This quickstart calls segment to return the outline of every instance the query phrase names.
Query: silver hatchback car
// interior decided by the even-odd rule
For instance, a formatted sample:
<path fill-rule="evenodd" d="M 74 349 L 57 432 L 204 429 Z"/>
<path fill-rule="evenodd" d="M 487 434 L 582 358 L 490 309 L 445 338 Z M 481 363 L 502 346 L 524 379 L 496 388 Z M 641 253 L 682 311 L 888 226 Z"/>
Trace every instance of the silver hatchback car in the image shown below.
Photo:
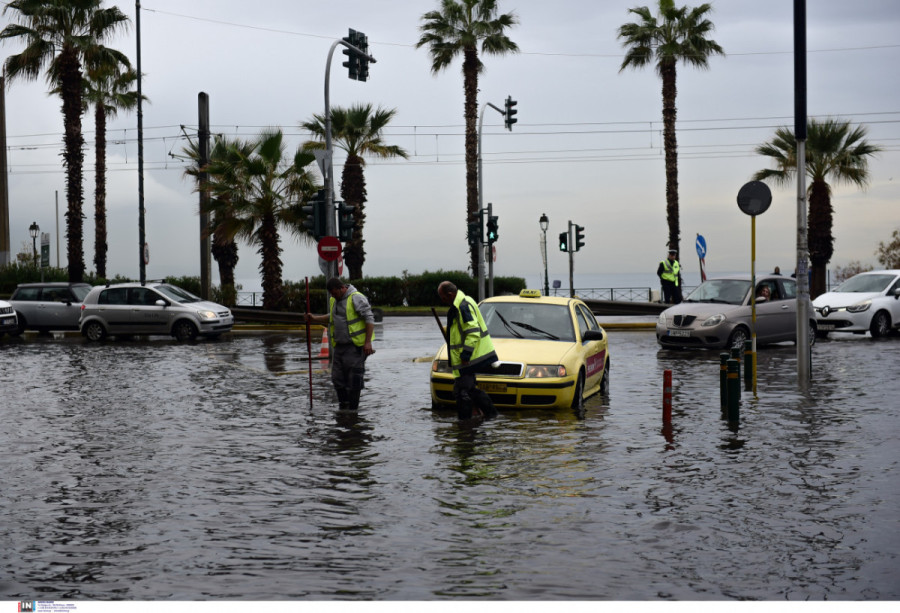
<path fill-rule="evenodd" d="M 86 283 L 47 282 L 43 283 L 30 283 L 18 284 L 9 301 L 16 311 L 18 319 L 18 334 L 28 329 L 37 330 L 41 332 L 47 332 L 51 330 L 78 330 L 81 306 L 83 300 L 91 290 L 91 285 Z"/>
<path fill-rule="evenodd" d="M 750 275 L 744 275 L 706 280 L 687 296 L 682 303 L 671 307 L 662 312 L 656 325 L 656 337 L 662 347 L 697 347 L 718 348 L 743 347 L 745 341 L 751 338 L 752 320 Z M 755 327 L 758 345 L 785 341 L 796 341 L 797 291 L 795 279 L 774 275 L 756 276 L 756 318 Z M 816 327 L 815 314 L 809 303 L 809 342 L 814 345 Z"/>
<path fill-rule="evenodd" d="M 80 331 L 90 341 L 100 340 L 109 335 L 170 335 L 181 341 L 191 340 L 199 336 L 214 338 L 233 329 L 234 317 L 228 308 L 212 302 L 205 301 L 181 288 L 162 282 L 147 282 L 142 286 L 139 282 L 94 287 L 84 300 L 81 308 Z"/>

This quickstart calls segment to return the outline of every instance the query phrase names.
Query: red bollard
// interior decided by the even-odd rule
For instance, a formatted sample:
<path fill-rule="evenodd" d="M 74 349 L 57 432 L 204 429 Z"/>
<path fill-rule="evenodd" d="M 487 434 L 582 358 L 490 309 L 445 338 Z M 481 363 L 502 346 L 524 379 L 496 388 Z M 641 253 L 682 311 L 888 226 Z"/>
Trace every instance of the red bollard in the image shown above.
<path fill-rule="evenodd" d="M 672 370 L 665 370 L 664 373 L 663 398 L 663 423 L 667 424 L 671 423 L 672 413 Z"/>

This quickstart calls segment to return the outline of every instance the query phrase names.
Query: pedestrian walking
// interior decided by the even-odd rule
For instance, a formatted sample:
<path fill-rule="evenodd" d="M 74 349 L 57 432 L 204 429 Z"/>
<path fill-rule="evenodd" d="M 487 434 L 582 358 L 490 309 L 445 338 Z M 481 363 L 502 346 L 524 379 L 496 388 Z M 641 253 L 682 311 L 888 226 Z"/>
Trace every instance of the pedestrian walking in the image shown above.
<path fill-rule="evenodd" d="M 661 261 L 658 267 L 657 274 L 660 279 L 663 292 L 663 301 L 667 304 L 679 304 L 682 300 L 682 296 L 681 287 L 683 283 L 680 272 L 680 264 L 677 259 L 677 251 L 674 249 L 669 249 L 667 258 Z"/>
<path fill-rule="evenodd" d="M 374 316 L 367 298 L 352 285 L 345 284 L 340 278 L 330 278 L 325 285 L 329 294 L 328 313 L 324 315 L 314 315 L 307 312 L 305 316 L 307 322 L 328 325 L 328 338 L 331 345 L 331 368 L 332 382 L 338 397 L 340 410 L 354 412 L 358 410 L 361 392 L 364 387 L 365 365 L 366 359 L 375 352 L 372 343 L 374 336 Z"/>
<path fill-rule="evenodd" d="M 438 295 L 443 303 L 449 305 L 447 316 L 447 334 L 449 363 L 455 377 L 453 391 L 457 406 L 459 421 L 465 421 L 473 418 L 473 408 L 477 407 L 486 419 L 497 416 L 497 411 L 487 393 L 477 387 L 476 374 L 489 371 L 492 364 L 498 360 L 492 341 L 481 313 L 475 301 L 460 290 L 451 281 L 443 281 L 438 288 Z"/>

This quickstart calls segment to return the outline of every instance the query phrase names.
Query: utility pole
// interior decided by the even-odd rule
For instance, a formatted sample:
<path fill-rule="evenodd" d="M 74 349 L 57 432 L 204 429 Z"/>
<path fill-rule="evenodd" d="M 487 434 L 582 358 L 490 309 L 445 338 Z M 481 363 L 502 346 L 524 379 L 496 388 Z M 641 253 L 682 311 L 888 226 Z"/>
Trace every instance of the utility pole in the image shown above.
<path fill-rule="evenodd" d="M 205 300 L 210 300 L 211 272 L 210 274 L 211 262 L 210 255 L 211 251 L 209 205 L 210 199 L 209 190 L 204 188 L 208 180 L 208 173 L 201 171 L 199 178 L 201 189 L 199 193 L 200 217 L 200 286 L 201 297 Z M 199 163 L 201 170 L 209 164 L 210 140 L 209 111 L 209 95 L 201 91 L 198 96 L 198 143 Z"/>
<path fill-rule="evenodd" d="M 809 298 L 807 212 L 806 165 L 807 115 L 806 64 L 806 11 L 805 0 L 794 0 L 794 57 L 795 127 L 797 170 L 797 256 L 796 277 L 798 294 L 797 299 L 796 342 L 798 385 L 805 390 L 811 378 L 811 354 L 809 342 Z"/>
<path fill-rule="evenodd" d="M 137 84 L 137 120 L 138 142 L 138 188 L 139 210 L 139 279 L 142 286 L 146 281 L 146 262 L 148 255 L 146 247 L 145 227 L 143 153 L 143 128 L 141 54 L 140 21 L 140 0 L 136 0 L 136 45 L 137 49 L 136 60 Z"/>
<path fill-rule="evenodd" d="M 0 208 L 0 267 L 8 265 L 11 260 L 8 191 L 7 141 L 6 136 L 5 97 L 5 74 L 0 76 L 0 172 Z"/>

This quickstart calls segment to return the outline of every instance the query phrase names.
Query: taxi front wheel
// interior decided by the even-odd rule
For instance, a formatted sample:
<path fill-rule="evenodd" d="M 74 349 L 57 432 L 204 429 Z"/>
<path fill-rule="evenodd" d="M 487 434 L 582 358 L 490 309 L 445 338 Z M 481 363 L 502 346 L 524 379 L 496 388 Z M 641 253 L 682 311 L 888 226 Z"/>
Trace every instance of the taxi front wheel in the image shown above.
<path fill-rule="evenodd" d="M 585 379 L 584 372 L 580 371 L 574 392 L 574 394 L 571 405 L 571 408 L 579 410 L 583 409 L 584 405 L 584 395 Z"/>

